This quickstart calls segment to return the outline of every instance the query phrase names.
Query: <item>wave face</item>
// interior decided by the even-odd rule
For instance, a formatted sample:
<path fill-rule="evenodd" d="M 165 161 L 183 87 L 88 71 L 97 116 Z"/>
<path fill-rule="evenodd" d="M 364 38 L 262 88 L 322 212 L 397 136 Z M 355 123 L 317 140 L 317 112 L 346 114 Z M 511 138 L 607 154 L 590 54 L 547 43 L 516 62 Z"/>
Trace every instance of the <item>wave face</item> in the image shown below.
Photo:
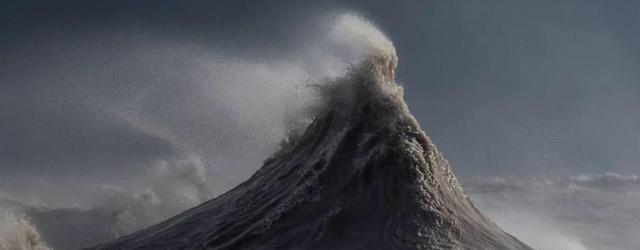
<path fill-rule="evenodd" d="M 327 98 L 325 103 L 318 108 L 316 117 L 303 133 L 284 144 L 282 149 L 274 155 L 248 180 L 216 198 L 156 225 L 91 249 L 531 249 L 524 244 L 501 230 L 478 211 L 461 188 L 448 163 L 421 129 L 411 114 L 402 98 L 402 89 L 393 81 L 397 59 L 392 44 L 386 40 L 369 44 L 363 60 L 345 76 L 319 88 Z M 366 35 L 367 29 L 358 29 Z"/>

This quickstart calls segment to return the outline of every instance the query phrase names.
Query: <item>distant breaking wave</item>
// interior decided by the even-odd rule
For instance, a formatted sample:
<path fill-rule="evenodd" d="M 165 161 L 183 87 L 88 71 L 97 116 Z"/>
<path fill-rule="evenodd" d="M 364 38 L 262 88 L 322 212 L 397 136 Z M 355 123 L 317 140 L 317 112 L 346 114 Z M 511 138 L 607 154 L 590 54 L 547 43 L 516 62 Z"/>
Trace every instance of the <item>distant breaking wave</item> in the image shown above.
<path fill-rule="evenodd" d="M 469 179 L 463 184 L 478 206 L 499 225 L 515 235 L 538 250 L 575 250 L 596 249 L 617 250 L 640 249 L 640 240 L 636 239 L 640 232 L 640 218 L 637 213 L 640 209 L 640 181 L 637 175 L 625 175 L 613 173 L 604 174 L 588 174 L 566 177 L 486 177 Z"/>
<path fill-rule="evenodd" d="M 156 184 L 142 193 L 132 194 L 122 193 L 116 190 L 111 191 L 110 198 L 92 208 L 63 207 L 57 208 L 34 204 L 28 204 L 6 197 L 0 199 L 0 250 L 43 250 L 52 248 L 59 249 L 78 249 L 136 231 L 196 205 L 211 198 L 211 193 L 208 188 L 202 165 L 196 160 L 185 160 L 176 162 L 159 164 L 151 177 L 157 180 Z"/>

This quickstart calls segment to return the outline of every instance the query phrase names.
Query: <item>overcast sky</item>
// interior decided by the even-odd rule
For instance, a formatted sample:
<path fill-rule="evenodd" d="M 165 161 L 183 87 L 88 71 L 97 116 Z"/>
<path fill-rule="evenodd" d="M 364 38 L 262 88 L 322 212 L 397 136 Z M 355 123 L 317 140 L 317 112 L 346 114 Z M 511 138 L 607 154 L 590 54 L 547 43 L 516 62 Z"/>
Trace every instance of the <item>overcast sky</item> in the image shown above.
<path fill-rule="evenodd" d="M 640 70 L 640 2 L 634 1 L 352 1 L 345 2 L 319 1 L 161 1 L 25 1 L 5 2 L 0 12 L 0 176 L 19 176 L 96 175 L 100 178 L 146 165 L 159 159 L 170 160 L 196 154 L 212 165 L 248 164 L 266 156 L 269 140 L 255 139 L 262 136 L 260 123 L 246 123 L 242 111 L 250 112 L 254 106 L 231 107 L 218 99 L 238 97 L 217 94 L 213 101 L 201 96 L 206 94 L 186 83 L 202 81 L 203 62 L 218 65 L 212 78 L 238 81 L 270 81 L 274 67 L 294 81 L 305 79 L 285 64 L 272 63 L 304 61 L 307 74 L 315 63 L 311 58 L 300 59 L 311 46 L 314 20 L 338 9 L 356 11 L 381 27 L 394 43 L 399 57 L 398 80 L 404 86 L 407 102 L 422 126 L 452 163 L 457 175 L 560 175 L 609 172 L 636 173 L 640 156 Z M 260 72 L 257 77 L 237 78 L 244 74 L 220 66 L 250 57 L 252 72 Z M 283 95 L 267 95 L 259 90 L 244 93 L 244 98 L 263 101 L 253 105 L 259 106 Z M 258 166 L 251 169 L 235 175 L 245 176 Z"/>

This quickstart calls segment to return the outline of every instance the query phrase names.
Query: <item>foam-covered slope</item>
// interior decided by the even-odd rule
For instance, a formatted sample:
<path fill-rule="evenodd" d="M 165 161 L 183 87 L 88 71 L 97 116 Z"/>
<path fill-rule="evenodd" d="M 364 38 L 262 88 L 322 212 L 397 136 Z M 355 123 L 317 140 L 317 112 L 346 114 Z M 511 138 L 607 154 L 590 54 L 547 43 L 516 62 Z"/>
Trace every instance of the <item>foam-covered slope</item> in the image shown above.
<path fill-rule="evenodd" d="M 420 128 L 402 99 L 402 89 L 393 82 L 396 61 L 395 54 L 378 51 L 369 55 L 350 75 L 324 88 L 328 100 L 313 122 L 301 136 L 272 157 L 250 179 L 223 195 L 149 228 L 98 246 L 92 249 L 530 249 L 525 245 L 499 229 L 476 209 L 460 186 L 448 163 Z"/>

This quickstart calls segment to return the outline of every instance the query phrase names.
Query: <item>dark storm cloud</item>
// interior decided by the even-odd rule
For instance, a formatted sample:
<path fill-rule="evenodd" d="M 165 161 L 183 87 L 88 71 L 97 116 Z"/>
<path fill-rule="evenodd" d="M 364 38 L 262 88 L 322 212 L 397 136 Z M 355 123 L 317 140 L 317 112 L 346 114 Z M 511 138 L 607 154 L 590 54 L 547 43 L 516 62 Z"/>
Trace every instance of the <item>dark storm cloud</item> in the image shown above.
<path fill-rule="evenodd" d="M 212 42 L 232 48 L 246 50 L 246 53 L 280 53 L 291 49 L 291 45 L 296 47 L 294 30 L 303 28 L 307 20 L 315 18 L 319 13 L 328 11 L 332 5 L 324 4 L 310 4 L 299 1 L 193 1 L 117 1 L 15 1 L 2 10 L 2 28 L 6 35 L 2 41 L 15 49 L 25 52 L 21 42 L 36 37 L 42 39 L 54 39 L 73 34 L 83 37 L 87 37 L 106 32 L 120 33 L 125 36 L 136 36 L 134 28 L 138 28 L 161 35 L 168 39 L 181 40 L 192 43 L 208 43 Z"/>
<path fill-rule="evenodd" d="M 80 104 L 49 105 L 45 99 L 75 99 L 66 92 L 85 88 L 110 98 L 134 92 L 139 82 L 149 82 L 154 70 L 169 70 L 162 67 L 137 71 L 130 61 L 122 60 L 139 49 L 130 43 L 152 47 L 158 43 L 168 42 L 216 48 L 233 52 L 235 57 L 270 58 L 286 58 L 292 50 L 305 50 L 310 20 L 336 8 L 353 9 L 374 20 L 394 40 L 400 59 L 398 74 L 405 87 L 409 105 L 426 129 L 453 162 L 459 174 L 468 175 L 490 172 L 509 174 L 547 174 L 573 172 L 634 171 L 640 147 L 638 132 L 639 77 L 635 70 L 639 66 L 638 2 L 565 1 L 404 1 L 392 4 L 386 1 L 87 1 L 17 1 L 8 3 L 0 10 L 2 35 L 0 39 L 3 117 L 7 117 L 2 126 L 3 168 L 35 168 L 44 162 L 105 161 L 174 157 L 178 154 L 172 142 L 129 125 L 102 123 L 99 116 L 88 111 L 65 113 Z M 83 85 L 95 74 L 108 79 L 109 84 Z M 161 96 L 154 103 L 175 102 Z M 153 52 L 172 54 L 171 47 Z M 43 72 L 52 79 L 37 78 Z M 164 94 L 182 91 L 177 87 Z M 184 74 L 169 79 L 180 81 Z M 38 134 L 36 139 L 19 141 Z M 54 88 L 61 94 L 50 95 Z M 57 106 L 60 112 L 47 110 Z M 27 158 L 37 148 L 42 150 Z M 82 49 L 87 43 L 94 47 Z"/>
<path fill-rule="evenodd" d="M 125 125 L 73 105 L 58 104 L 44 98 L 38 98 L 39 104 L 34 104 L 23 101 L 18 106 L 10 101 L 14 96 L 25 97 L 13 92 L 12 96 L 0 95 L 3 99 L 0 118 L 6 124 L 11 125 L 0 128 L 0 137 L 2 141 L 0 145 L 0 161 L 3 166 L 0 170 L 5 177 L 17 174 L 49 174 L 72 173 L 76 174 L 80 172 L 89 173 L 98 169 L 125 167 L 130 167 L 134 164 L 149 163 L 146 161 L 161 159 L 169 159 L 177 153 L 173 145 L 162 138 Z"/>
<path fill-rule="evenodd" d="M 172 158 L 179 154 L 173 142 L 116 119 L 108 111 L 95 109 L 96 102 L 116 104 L 127 101 L 138 92 L 156 88 L 163 90 L 153 92 L 156 96 L 146 106 L 158 106 L 174 104 L 189 94 L 172 83 L 189 80 L 188 76 L 178 79 L 169 73 L 163 74 L 154 71 L 182 70 L 184 59 L 171 57 L 175 52 L 172 47 L 162 48 L 167 42 L 206 43 L 215 41 L 216 46 L 241 47 L 252 52 L 263 51 L 265 56 L 292 40 L 283 32 L 293 24 L 285 19 L 291 16 L 276 14 L 286 9 L 272 4 L 256 4 L 248 2 L 193 2 L 187 5 L 178 2 L 82 1 L 27 1 L 10 3 L 2 11 L 2 61 L 0 93 L 0 116 L 3 122 L 0 128 L 0 163 L 3 172 L 8 174 L 61 173 L 85 170 L 84 175 L 96 171 L 103 174 L 155 160 Z M 156 54 L 166 49 L 167 56 L 139 55 L 140 47 L 149 48 Z M 145 108 L 148 112 L 163 113 L 161 109 Z"/>

